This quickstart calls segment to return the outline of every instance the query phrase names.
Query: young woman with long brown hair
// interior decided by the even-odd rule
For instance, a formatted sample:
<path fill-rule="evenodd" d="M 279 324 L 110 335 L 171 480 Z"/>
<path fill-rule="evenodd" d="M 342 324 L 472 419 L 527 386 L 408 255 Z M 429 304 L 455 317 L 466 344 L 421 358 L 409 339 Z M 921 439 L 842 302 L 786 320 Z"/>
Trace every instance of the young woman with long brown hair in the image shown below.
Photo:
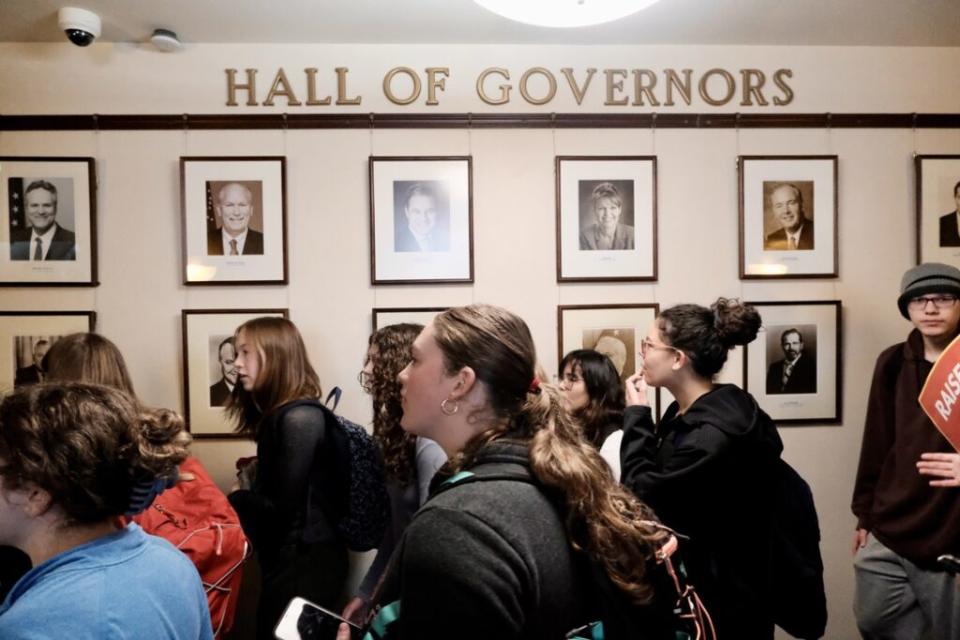
<path fill-rule="evenodd" d="M 324 454 L 323 446 L 327 427 L 324 411 L 315 404 L 321 394 L 319 379 L 309 360 L 301 335 L 293 323 L 283 318 L 262 317 L 247 321 L 237 329 L 235 336 L 238 383 L 227 405 L 228 414 L 237 422 L 236 431 L 254 439 L 257 444 L 257 468 L 250 486 L 233 491 L 229 497 L 258 553 L 262 578 L 257 628 L 259 638 L 272 638 L 274 628 L 291 598 L 300 596 L 328 608 L 337 607 L 347 571 L 347 547 L 338 539 L 332 524 L 323 513 L 323 497 L 312 488 L 333 483 L 336 479 L 311 477 L 323 464 L 314 464 L 316 459 Z"/>
<path fill-rule="evenodd" d="M 359 593 L 344 609 L 344 618 L 361 620 L 401 534 L 415 513 L 428 497 L 430 482 L 436 472 L 447 460 L 445 452 L 434 441 L 405 432 L 400 424 L 403 412 L 398 374 L 410 361 L 412 343 L 423 329 L 423 325 L 404 323 L 384 327 L 371 334 L 360 380 L 363 388 L 371 396 L 373 408 L 373 434 L 381 449 L 387 481 L 387 489 L 390 500 L 391 520 L 374 560 L 359 586 Z"/>
<path fill-rule="evenodd" d="M 720 371 L 732 346 L 751 343 L 761 326 L 761 319 L 755 308 L 721 297 L 709 308 L 686 303 L 661 311 L 642 343 L 643 369 L 628 379 L 626 386 L 627 404 L 622 450 L 622 482 L 654 509 L 664 523 L 690 538 L 680 546 L 690 578 L 711 614 L 719 638 L 773 639 L 769 550 L 771 542 L 774 468 L 783 446 L 774 423 L 749 394 L 732 384 L 715 384 L 713 378 Z M 676 399 L 655 426 L 647 400 L 647 385 L 666 387 Z"/>
<path fill-rule="evenodd" d="M 614 481 L 596 449 L 585 441 L 563 407 L 559 391 L 534 378 L 536 355 L 529 328 L 518 316 L 496 306 L 474 305 L 447 310 L 426 327 L 413 344 L 411 363 L 401 373 L 403 417 L 401 423 L 406 431 L 435 440 L 449 454 L 454 470 L 485 481 L 472 482 L 459 473 L 438 488 L 409 524 L 378 594 L 378 626 L 399 608 L 399 618 L 389 629 L 390 638 L 557 638 L 588 621 L 593 584 L 586 564 L 591 557 L 611 585 L 629 601 L 642 604 L 652 596 L 647 568 L 665 533 L 649 522 L 652 514 Z"/>

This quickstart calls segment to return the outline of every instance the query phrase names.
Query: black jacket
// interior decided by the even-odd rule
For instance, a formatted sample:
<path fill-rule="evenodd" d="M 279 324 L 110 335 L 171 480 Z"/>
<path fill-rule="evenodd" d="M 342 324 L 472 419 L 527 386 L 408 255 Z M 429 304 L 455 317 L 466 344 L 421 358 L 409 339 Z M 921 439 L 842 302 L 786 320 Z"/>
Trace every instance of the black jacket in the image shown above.
<path fill-rule="evenodd" d="M 629 407 L 625 414 L 625 425 L 621 453 L 621 481 L 652 508 L 663 522 L 690 538 L 680 548 L 691 580 L 713 616 L 720 638 L 772 638 L 772 616 L 767 599 L 770 569 L 769 558 L 772 498 L 770 494 L 773 465 L 783 448 L 774 423 L 750 395 L 733 385 L 719 385 L 694 402 L 684 415 L 678 415 L 678 403 L 671 403 L 655 432 L 649 407 Z"/>
<path fill-rule="evenodd" d="M 538 487 L 528 483 L 506 480 L 491 480 L 455 486 L 435 494 L 414 517 L 395 552 L 377 599 L 381 605 L 401 600 L 401 613 L 395 638 L 424 640 L 456 638 L 460 640 L 481 639 L 562 638 L 567 631 L 588 621 L 584 609 L 587 585 L 566 535 L 564 524 L 556 508 Z M 526 445 L 498 443 L 487 448 L 470 469 L 478 474 L 500 473 L 529 475 Z"/>

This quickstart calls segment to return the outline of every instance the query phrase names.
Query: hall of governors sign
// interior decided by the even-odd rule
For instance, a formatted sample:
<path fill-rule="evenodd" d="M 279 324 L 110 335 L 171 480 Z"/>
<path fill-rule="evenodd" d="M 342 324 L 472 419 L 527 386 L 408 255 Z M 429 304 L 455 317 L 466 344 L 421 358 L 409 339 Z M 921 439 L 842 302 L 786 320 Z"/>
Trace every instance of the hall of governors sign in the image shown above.
<path fill-rule="evenodd" d="M 602 97 L 604 107 L 628 106 L 669 107 L 679 104 L 693 105 L 696 100 L 711 106 L 734 104 L 741 106 L 786 106 L 794 100 L 794 92 L 790 85 L 794 72 L 790 69 L 763 70 L 749 67 L 733 71 L 715 67 L 697 74 L 693 69 L 663 69 L 658 71 L 637 68 L 577 69 L 568 67 L 555 70 L 537 66 L 518 71 L 500 67 L 489 67 L 480 72 L 472 81 L 478 98 L 488 105 L 506 105 L 521 100 L 532 105 L 548 105 L 561 92 L 568 92 L 580 106 L 588 96 L 593 104 Z M 311 67 L 290 75 L 282 68 L 271 74 L 268 81 L 257 68 L 225 69 L 227 106 L 287 106 L 291 107 L 354 106 L 362 104 L 363 96 L 351 91 L 348 67 L 336 67 L 322 77 L 319 69 Z M 428 106 L 439 106 L 448 81 L 455 81 L 449 67 L 429 67 L 422 69 L 399 66 L 387 70 L 382 79 L 382 93 L 391 102 L 398 105 L 422 104 Z"/>

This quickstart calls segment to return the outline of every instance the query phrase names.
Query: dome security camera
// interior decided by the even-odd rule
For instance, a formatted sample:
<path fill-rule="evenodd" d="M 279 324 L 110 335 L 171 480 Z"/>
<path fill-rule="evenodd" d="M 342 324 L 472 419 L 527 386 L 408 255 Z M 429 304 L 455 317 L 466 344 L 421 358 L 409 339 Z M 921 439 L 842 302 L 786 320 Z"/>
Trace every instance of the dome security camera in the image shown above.
<path fill-rule="evenodd" d="M 90 11 L 80 8 L 64 7 L 59 10 L 58 21 L 60 27 L 72 43 L 80 47 L 85 47 L 91 44 L 101 34 L 101 21 L 98 15 Z"/>

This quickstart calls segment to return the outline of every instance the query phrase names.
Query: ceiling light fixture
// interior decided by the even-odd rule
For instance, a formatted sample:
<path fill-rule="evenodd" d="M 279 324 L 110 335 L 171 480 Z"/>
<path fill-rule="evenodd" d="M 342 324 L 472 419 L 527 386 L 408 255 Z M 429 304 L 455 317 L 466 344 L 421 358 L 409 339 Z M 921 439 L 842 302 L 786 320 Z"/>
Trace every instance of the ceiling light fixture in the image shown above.
<path fill-rule="evenodd" d="M 174 31 L 159 28 L 154 30 L 150 38 L 151 43 L 159 50 L 165 52 L 171 52 L 178 51 L 182 45 Z"/>
<path fill-rule="evenodd" d="M 506 18 L 520 22 L 539 26 L 565 28 L 578 27 L 600 24 L 616 20 L 637 12 L 657 2 L 659 0 L 473 0 L 479 5 Z"/>

